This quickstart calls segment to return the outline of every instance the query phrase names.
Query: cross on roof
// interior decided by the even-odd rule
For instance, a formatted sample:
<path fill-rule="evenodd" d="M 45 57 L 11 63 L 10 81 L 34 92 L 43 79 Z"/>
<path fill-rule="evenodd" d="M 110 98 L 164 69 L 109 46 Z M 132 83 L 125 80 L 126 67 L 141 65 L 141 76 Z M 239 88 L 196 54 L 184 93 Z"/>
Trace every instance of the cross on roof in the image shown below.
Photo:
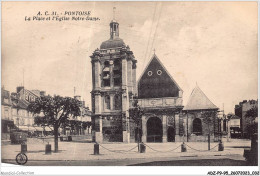
<path fill-rule="evenodd" d="M 155 55 L 155 51 L 157 50 L 153 49 Z"/>
<path fill-rule="evenodd" d="M 113 7 L 113 18 L 115 21 L 115 15 L 116 7 Z"/>

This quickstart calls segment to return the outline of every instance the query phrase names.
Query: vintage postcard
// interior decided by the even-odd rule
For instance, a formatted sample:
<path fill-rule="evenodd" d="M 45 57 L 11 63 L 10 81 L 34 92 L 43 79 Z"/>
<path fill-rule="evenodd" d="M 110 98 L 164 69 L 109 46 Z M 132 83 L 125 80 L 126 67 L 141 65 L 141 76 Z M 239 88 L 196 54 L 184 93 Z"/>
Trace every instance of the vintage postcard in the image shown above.
<path fill-rule="evenodd" d="M 90 166 L 172 166 L 163 167 L 137 167 L 147 174 L 192 175 L 259 175 L 258 160 L 258 1 L 252 1 L 168 1 L 135 1 L 131 2 L 115 1 L 108 2 L 92 1 L 60 1 L 56 2 L 46 1 L 2 1 L 1 6 L 1 160 L 1 175 L 14 175 L 71 174 L 75 166 L 83 166 L 75 174 L 103 174 L 114 173 L 137 174 L 131 167 L 119 167 L 118 173 L 111 167 L 107 167 L 110 172 Z M 50 170 L 38 166 L 55 166 Z M 58 166 L 71 166 L 59 168 L 59 173 L 55 172 Z M 221 167 L 223 166 L 246 166 L 244 167 Z"/>

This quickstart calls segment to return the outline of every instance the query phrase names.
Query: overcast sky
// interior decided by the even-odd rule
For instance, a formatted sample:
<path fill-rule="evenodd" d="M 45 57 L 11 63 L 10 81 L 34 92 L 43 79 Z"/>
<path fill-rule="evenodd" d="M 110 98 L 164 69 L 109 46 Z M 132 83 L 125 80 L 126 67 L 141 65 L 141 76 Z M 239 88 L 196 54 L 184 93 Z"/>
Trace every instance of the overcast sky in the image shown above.
<path fill-rule="evenodd" d="M 175 80 L 184 91 L 183 102 L 185 106 L 189 97 L 196 83 L 215 105 L 222 109 L 224 103 L 226 112 L 234 112 L 234 105 L 245 99 L 258 99 L 258 90 L 257 15 L 257 2 L 2 2 L 2 84 L 8 90 L 12 92 L 23 83 L 23 68 L 24 70 L 24 84 L 27 89 L 34 89 L 45 90 L 49 95 L 58 94 L 64 96 L 74 96 L 74 87 L 76 87 L 76 94 L 81 95 L 87 103 L 91 106 L 90 92 L 92 87 L 91 66 L 91 61 L 89 57 L 95 49 L 100 47 L 101 43 L 109 38 L 109 24 L 113 17 L 113 7 L 116 7 L 116 19 L 119 23 L 120 38 L 130 47 L 138 61 L 137 66 L 137 80 L 156 49 L 155 53 Z M 39 11 L 44 12 L 56 11 L 60 13 L 66 11 L 91 11 L 92 16 L 100 17 L 100 21 L 25 21 L 25 16 L 35 16 Z"/>

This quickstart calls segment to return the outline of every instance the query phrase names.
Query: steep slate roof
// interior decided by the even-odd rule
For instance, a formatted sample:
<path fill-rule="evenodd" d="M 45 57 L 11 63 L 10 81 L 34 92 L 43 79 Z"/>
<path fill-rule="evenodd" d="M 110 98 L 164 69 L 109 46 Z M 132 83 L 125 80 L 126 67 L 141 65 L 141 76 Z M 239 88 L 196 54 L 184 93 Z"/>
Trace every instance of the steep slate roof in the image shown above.
<path fill-rule="evenodd" d="M 184 108 L 183 110 L 217 110 L 218 108 L 217 106 L 212 103 L 199 87 L 196 84 L 196 86 L 193 90 L 190 96 L 187 104 Z"/>
<path fill-rule="evenodd" d="M 28 103 L 25 101 L 21 99 L 18 99 L 18 102 L 13 101 L 12 104 L 13 102 L 13 107 L 20 109 L 27 109 L 27 108 L 29 104 L 30 103 Z"/>
<path fill-rule="evenodd" d="M 28 91 L 39 97 L 40 97 L 40 90 L 26 90 Z"/>
<path fill-rule="evenodd" d="M 144 70 L 138 81 L 138 97 L 141 98 L 152 98 L 173 97 L 178 97 L 179 95 L 179 91 L 182 91 L 178 84 L 175 81 L 155 54 L 154 54 Z"/>
<path fill-rule="evenodd" d="M 158 62 L 159 62 L 160 66 L 164 67 L 163 68 L 169 76 L 171 79 L 175 84 L 178 88 L 179 90 L 183 91 L 177 83 L 173 78 L 166 68 L 165 67 L 155 53 L 151 58 L 147 65 L 143 71 L 137 82 L 138 83 L 139 83 L 141 79 L 147 70 L 151 63 L 154 59 Z"/>

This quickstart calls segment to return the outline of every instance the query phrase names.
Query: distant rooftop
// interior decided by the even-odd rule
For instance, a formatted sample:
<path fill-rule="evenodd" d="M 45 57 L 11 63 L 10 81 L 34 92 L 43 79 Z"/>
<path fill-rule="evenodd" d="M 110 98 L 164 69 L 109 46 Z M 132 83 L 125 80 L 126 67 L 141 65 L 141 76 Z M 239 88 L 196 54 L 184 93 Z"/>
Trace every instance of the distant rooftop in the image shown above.
<path fill-rule="evenodd" d="M 190 96 L 187 104 L 184 108 L 183 110 L 217 110 L 218 108 L 217 106 L 213 104 L 200 88 L 199 88 L 197 84 L 196 86 L 193 90 Z"/>

